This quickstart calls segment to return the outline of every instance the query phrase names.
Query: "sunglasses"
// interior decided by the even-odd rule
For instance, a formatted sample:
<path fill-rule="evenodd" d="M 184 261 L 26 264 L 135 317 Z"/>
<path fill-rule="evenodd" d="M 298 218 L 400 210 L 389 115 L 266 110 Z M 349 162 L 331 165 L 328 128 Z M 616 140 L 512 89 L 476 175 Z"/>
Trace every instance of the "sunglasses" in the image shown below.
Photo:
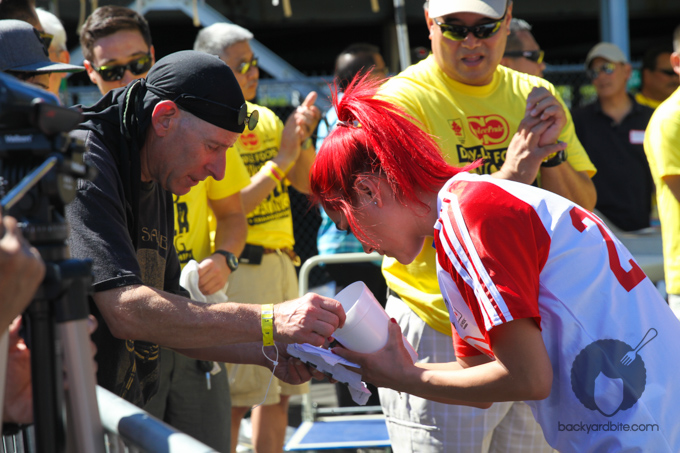
<path fill-rule="evenodd" d="M 505 13 L 498 21 L 486 24 L 479 25 L 471 27 L 449 24 L 438 21 L 435 17 L 434 23 L 439 26 L 444 37 L 456 41 L 463 41 L 470 32 L 478 39 L 486 39 L 495 35 L 500 29 L 505 16 Z"/>
<path fill-rule="evenodd" d="M 603 63 L 599 68 L 589 69 L 587 70 L 587 74 L 590 79 L 594 80 L 602 73 L 609 75 L 613 73 L 616 68 L 616 64 L 611 62 Z"/>
<path fill-rule="evenodd" d="M 237 112 L 237 123 L 239 126 L 245 124 L 251 132 L 257 125 L 259 120 L 259 112 L 255 110 L 248 114 L 247 105 L 245 102 L 240 108 L 234 108 L 228 105 L 207 99 L 183 93 L 172 100 L 181 107 L 187 108 L 190 112 L 207 108 L 205 104 L 219 107 L 220 108 L 225 108 L 232 111 Z M 215 112 L 215 114 L 223 114 L 223 112 Z"/>
<path fill-rule="evenodd" d="M 152 65 L 152 59 L 150 53 L 139 57 L 131 61 L 124 65 L 120 65 L 102 66 L 98 68 L 93 66 L 95 70 L 99 73 L 103 80 L 108 82 L 120 80 L 123 78 L 126 70 L 129 70 L 135 76 L 141 75 L 149 71 Z"/>
<path fill-rule="evenodd" d="M 49 51 L 49 48 L 54 38 L 54 35 L 47 33 L 43 31 L 39 31 L 39 36 L 45 48 L 45 49 Z"/>
<path fill-rule="evenodd" d="M 672 69 L 656 69 L 656 71 L 660 72 L 668 76 L 677 76 L 676 72 Z"/>
<path fill-rule="evenodd" d="M 545 54 L 543 50 L 534 50 L 532 51 L 510 51 L 505 53 L 504 57 L 518 58 L 522 57 L 534 62 L 535 63 L 539 64 L 543 63 L 544 57 Z"/>
<path fill-rule="evenodd" d="M 250 62 L 244 62 L 240 64 L 236 67 L 236 72 L 240 73 L 240 74 L 244 75 L 252 68 L 257 68 L 258 66 L 258 59 L 255 55 Z"/>

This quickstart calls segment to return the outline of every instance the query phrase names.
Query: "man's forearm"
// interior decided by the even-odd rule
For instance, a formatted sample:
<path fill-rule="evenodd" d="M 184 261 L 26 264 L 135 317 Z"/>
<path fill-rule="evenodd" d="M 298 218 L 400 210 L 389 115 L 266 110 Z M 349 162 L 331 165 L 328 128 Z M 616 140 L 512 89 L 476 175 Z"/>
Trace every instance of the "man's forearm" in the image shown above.
<path fill-rule="evenodd" d="M 545 168 L 541 167 L 541 184 L 544 189 L 562 196 L 591 211 L 595 208 L 597 197 L 596 189 L 586 171 L 576 171 L 567 161 L 557 166 Z"/>
<path fill-rule="evenodd" d="M 142 340 L 172 348 L 200 348 L 228 344 L 261 340 L 260 305 L 232 303 L 208 304 L 197 302 L 143 285 L 97 292 L 93 297 L 111 332 L 116 338 Z"/>
<path fill-rule="evenodd" d="M 247 233 L 247 222 L 244 214 L 241 212 L 231 214 L 217 219 L 217 223 L 215 241 L 215 250 L 219 249 L 228 251 L 234 254 L 238 257 L 244 249 Z"/>
<path fill-rule="evenodd" d="M 309 181 L 309 174 L 316 155 L 315 147 L 311 146 L 301 151 L 300 155 L 295 164 L 291 169 L 287 176 L 287 177 L 293 186 L 298 192 L 307 194 L 310 192 Z"/>
<path fill-rule="evenodd" d="M 117 338 L 148 341 L 165 347 L 181 349 L 214 347 L 230 344 L 262 341 L 261 313 L 263 307 L 257 304 L 233 303 L 205 304 L 142 285 L 131 286 L 94 293 L 94 299 L 112 335 Z M 344 324 L 345 314 L 341 304 L 335 300 L 309 292 L 300 298 L 274 305 L 273 330 L 274 340 L 286 343 L 308 343 L 319 346 L 340 327 Z"/>
<path fill-rule="evenodd" d="M 262 339 L 254 342 L 207 347 L 203 348 L 193 348 L 187 349 L 175 348 L 175 350 L 189 357 L 201 360 L 212 360 L 236 364 L 252 364 L 266 366 L 266 360 L 262 352 Z M 276 353 L 274 352 L 274 358 Z"/>

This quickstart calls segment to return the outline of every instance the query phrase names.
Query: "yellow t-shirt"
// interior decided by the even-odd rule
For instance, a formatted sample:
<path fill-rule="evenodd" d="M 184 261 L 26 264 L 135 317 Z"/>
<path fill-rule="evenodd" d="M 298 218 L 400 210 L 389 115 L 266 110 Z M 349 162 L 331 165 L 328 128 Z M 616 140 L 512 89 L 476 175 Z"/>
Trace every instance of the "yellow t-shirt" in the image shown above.
<path fill-rule="evenodd" d="M 481 158 L 489 161 L 477 170 L 481 173 L 493 173 L 500 169 L 505 159 L 507 148 L 526 110 L 526 99 L 533 87 L 544 86 L 564 104 L 553 85 L 543 79 L 514 71 L 499 65 L 490 84 L 485 86 L 470 86 L 454 81 L 441 70 L 431 54 L 427 59 L 408 68 L 385 83 L 381 88 L 379 94 L 406 109 L 408 113 L 421 123 L 424 130 L 433 135 L 447 161 L 454 165 L 466 164 Z M 430 326 L 440 332 L 451 335 L 448 313 L 439 289 L 436 273 L 435 252 L 432 246 L 432 240 L 428 239 L 418 257 L 410 265 L 403 265 L 394 259 L 386 257 L 383 262 L 383 273 L 390 288 L 398 293 L 407 304 Z M 568 121 L 559 138 L 567 143 L 567 160 L 576 171 L 587 171 L 592 178 L 596 171 L 576 135 L 573 123 L 568 108 L 564 106 Z"/>
<path fill-rule="evenodd" d="M 680 294 L 680 204 L 662 178 L 666 176 L 680 175 L 680 89 L 676 89 L 674 93 L 657 107 L 648 124 L 644 139 L 644 148 L 656 188 L 656 196 L 662 235 L 666 289 L 669 294 Z"/>
<path fill-rule="evenodd" d="M 194 186 L 187 194 L 180 196 L 174 195 L 175 219 L 175 235 L 174 242 L 182 268 L 191 258 L 199 262 L 214 252 L 214 219 L 208 201 L 221 199 L 240 191 L 250 183 L 250 178 L 244 165 L 236 149 L 232 147 L 226 151 L 226 166 L 225 176 L 222 180 L 217 181 L 210 177 Z"/>
<path fill-rule="evenodd" d="M 275 187 L 275 188 L 263 202 L 251 212 L 247 214 L 248 228 L 247 243 L 263 246 L 269 248 L 292 248 L 294 244 L 292 214 L 288 189 L 290 183 L 285 179 Z M 240 136 L 235 145 L 251 177 L 255 175 L 265 163 L 277 155 L 280 147 L 283 124 L 276 114 L 266 107 L 248 103 L 248 111 L 259 110 L 259 121 L 257 127 L 252 131 L 247 130 Z"/>
<path fill-rule="evenodd" d="M 640 92 L 639 92 L 635 94 L 635 99 L 639 104 L 650 107 L 650 108 L 655 109 L 660 105 L 662 101 L 659 101 L 651 99 L 645 96 Z"/>

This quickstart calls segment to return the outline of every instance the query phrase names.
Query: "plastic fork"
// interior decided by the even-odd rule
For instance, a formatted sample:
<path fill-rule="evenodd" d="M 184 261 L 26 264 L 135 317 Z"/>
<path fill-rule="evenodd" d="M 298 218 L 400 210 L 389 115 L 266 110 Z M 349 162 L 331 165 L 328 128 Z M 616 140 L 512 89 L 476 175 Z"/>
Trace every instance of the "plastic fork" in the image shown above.
<path fill-rule="evenodd" d="M 638 353 L 643 347 L 654 339 L 658 334 L 657 330 L 653 328 L 650 328 L 645 335 L 638 345 L 633 350 L 628 352 L 621 358 L 620 363 L 626 366 L 630 365 L 636 358 Z M 653 330 L 653 336 L 646 341 L 645 340 L 649 335 Z"/>

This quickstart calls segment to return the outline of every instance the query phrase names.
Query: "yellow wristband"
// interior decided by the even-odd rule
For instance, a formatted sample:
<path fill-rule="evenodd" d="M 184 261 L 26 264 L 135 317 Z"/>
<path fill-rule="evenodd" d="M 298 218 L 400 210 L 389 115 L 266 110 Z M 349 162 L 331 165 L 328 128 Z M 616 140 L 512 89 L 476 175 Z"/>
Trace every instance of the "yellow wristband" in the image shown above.
<path fill-rule="evenodd" d="M 276 183 L 278 184 L 280 181 L 275 175 L 270 168 L 266 167 L 262 167 L 260 171 L 260 173 L 262 173 L 270 178 Z"/>
<path fill-rule="evenodd" d="M 273 335 L 273 304 L 265 304 L 261 306 L 261 323 L 263 339 L 263 346 L 270 346 L 274 344 Z"/>
<path fill-rule="evenodd" d="M 276 163 L 272 161 L 267 161 L 261 168 L 259 171 L 269 177 L 277 183 L 281 182 L 285 175 L 283 173 Z"/>

